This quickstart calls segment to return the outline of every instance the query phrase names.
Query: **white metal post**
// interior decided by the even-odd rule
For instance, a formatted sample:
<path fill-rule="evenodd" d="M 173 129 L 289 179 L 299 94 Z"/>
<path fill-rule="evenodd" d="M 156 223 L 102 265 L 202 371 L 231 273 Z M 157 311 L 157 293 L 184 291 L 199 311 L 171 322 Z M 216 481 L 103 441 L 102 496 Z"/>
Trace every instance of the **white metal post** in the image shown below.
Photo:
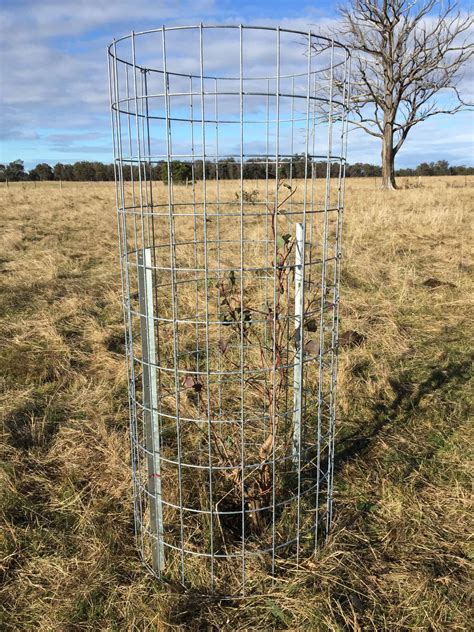
<path fill-rule="evenodd" d="M 148 472 L 148 482 L 151 531 L 153 535 L 152 542 L 153 567 L 156 572 L 163 570 L 164 564 L 163 524 L 161 482 L 160 443 L 158 405 L 155 330 L 154 325 L 153 278 L 151 248 L 145 248 L 138 251 L 138 282 L 140 313 L 140 322 L 142 357 L 143 411 L 145 426 Z"/>
<path fill-rule="evenodd" d="M 295 247 L 295 270 L 294 274 L 295 292 L 295 343 L 296 349 L 294 363 L 294 383 L 293 428 L 293 461 L 296 465 L 299 459 L 301 442 L 301 419 L 302 415 L 301 396 L 301 386 L 303 374 L 303 356 L 304 350 L 303 319 L 304 307 L 303 302 L 304 298 L 303 287 L 303 245 L 304 237 L 303 224 L 297 222 L 296 226 Z"/>

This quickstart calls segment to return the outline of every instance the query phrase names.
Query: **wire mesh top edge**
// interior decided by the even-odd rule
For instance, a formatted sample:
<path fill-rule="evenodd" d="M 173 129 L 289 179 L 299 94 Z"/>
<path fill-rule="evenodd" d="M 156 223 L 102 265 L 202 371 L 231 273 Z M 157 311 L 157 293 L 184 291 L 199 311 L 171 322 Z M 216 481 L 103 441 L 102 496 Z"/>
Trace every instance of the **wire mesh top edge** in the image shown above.
<path fill-rule="evenodd" d="M 113 57 L 112 47 L 116 44 L 124 40 L 148 34 L 163 32 L 182 30 L 211 29 L 231 29 L 254 30 L 270 31 L 295 34 L 297 35 L 308 36 L 328 43 L 345 50 L 350 57 L 351 52 L 350 48 L 337 40 L 315 33 L 310 28 L 307 31 L 278 27 L 236 24 L 232 25 L 209 25 L 199 24 L 195 25 L 172 26 L 168 27 L 164 26 L 153 29 L 149 29 L 142 31 L 133 31 L 130 33 L 114 39 L 107 47 L 109 52 Z"/>
<path fill-rule="evenodd" d="M 107 48 L 108 55 L 112 67 L 122 66 L 138 70 L 144 73 L 154 73 L 163 74 L 166 67 L 166 76 L 172 77 L 204 80 L 233 81 L 243 79 L 247 81 L 266 81 L 264 80 L 299 78 L 318 75 L 334 71 L 337 67 L 346 67 L 351 55 L 350 50 L 345 46 L 337 41 L 314 33 L 310 30 L 308 32 L 274 27 L 242 26 L 203 26 L 165 27 L 138 32 L 133 32 L 113 41 Z M 315 57 L 312 53 L 309 57 L 316 58 L 321 52 L 328 51 L 332 56 L 331 61 L 326 60 L 326 64 L 299 72 L 294 70 L 285 72 L 281 69 L 274 73 L 262 75 L 242 75 L 242 68 L 236 68 L 236 72 L 205 72 L 202 57 L 202 43 L 200 52 L 196 50 L 196 59 L 201 58 L 201 68 L 190 72 L 183 69 L 173 69 L 166 66 L 164 50 L 165 46 L 164 34 L 168 32 L 181 33 L 188 31 L 200 33 L 200 40 L 204 41 L 202 35 L 205 30 L 212 31 L 227 30 L 240 31 L 240 46 L 242 46 L 242 35 L 244 30 L 256 32 L 277 33 L 278 37 L 276 44 L 277 52 L 280 48 L 280 34 L 298 35 L 304 38 L 309 38 L 308 46 L 314 49 Z M 140 36 L 155 35 L 162 35 L 163 67 L 152 63 L 142 63 L 135 51 L 135 42 L 141 42 Z M 117 45 L 126 43 L 131 41 L 131 48 L 125 56 L 118 50 Z M 316 47 L 315 42 L 321 44 Z"/>

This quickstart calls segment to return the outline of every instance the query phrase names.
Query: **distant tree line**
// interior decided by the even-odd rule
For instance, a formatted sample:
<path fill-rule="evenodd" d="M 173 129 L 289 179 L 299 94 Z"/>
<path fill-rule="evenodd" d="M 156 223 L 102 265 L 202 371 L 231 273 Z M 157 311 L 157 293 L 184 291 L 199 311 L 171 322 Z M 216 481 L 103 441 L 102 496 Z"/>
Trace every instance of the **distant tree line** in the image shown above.
<path fill-rule="evenodd" d="M 6 165 L 0 164 L 0 181 L 95 181 L 114 181 L 114 165 L 88 161 L 81 161 L 70 164 L 56 163 L 53 167 L 46 163 L 40 163 L 29 171 L 25 170 L 23 161 L 16 160 Z M 435 162 L 421 163 L 415 168 L 397 169 L 396 176 L 427 176 L 474 175 L 474 166 L 450 166 L 447 160 L 440 160 Z M 124 179 L 138 181 L 140 177 L 164 182 L 168 181 L 168 163 L 158 162 L 151 165 L 143 164 L 140 171 L 138 165 L 124 168 Z M 233 158 L 226 158 L 216 162 L 205 162 L 205 178 L 215 179 L 217 173 L 220 180 L 240 179 L 240 163 Z M 191 162 L 173 161 L 170 166 L 174 182 L 184 182 L 193 178 L 200 181 L 203 177 L 203 166 L 202 161 Z M 275 175 L 275 162 L 268 162 L 263 158 L 256 158 L 245 161 L 243 168 L 245 179 L 264 179 Z M 305 174 L 305 160 L 303 155 L 295 155 L 292 161 L 282 160 L 279 165 L 279 176 L 285 178 L 303 178 Z M 346 167 L 346 177 L 382 177 L 382 166 L 365 163 L 355 163 Z M 328 165 L 323 161 L 312 164 L 316 177 L 325 177 Z M 337 177 L 339 173 L 339 164 L 331 164 L 331 176 Z"/>

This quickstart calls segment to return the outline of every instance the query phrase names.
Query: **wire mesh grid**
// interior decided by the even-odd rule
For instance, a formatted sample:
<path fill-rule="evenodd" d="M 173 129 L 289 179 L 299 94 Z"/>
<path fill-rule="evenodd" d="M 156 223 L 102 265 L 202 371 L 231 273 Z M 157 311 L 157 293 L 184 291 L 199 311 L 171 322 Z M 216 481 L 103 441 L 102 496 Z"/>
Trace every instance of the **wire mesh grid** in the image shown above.
<path fill-rule="evenodd" d="M 263 574 L 277 574 L 288 558 L 298 563 L 327 537 L 332 517 L 340 265 L 349 88 L 349 51 L 338 43 L 312 34 L 277 28 L 196 26 L 137 32 L 113 42 L 108 51 L 116 189 L 128 367 L 135 524 L 138 545 L 145 564 L 158 578 L 224 594 L 241 594 L 258 583 Z"/>

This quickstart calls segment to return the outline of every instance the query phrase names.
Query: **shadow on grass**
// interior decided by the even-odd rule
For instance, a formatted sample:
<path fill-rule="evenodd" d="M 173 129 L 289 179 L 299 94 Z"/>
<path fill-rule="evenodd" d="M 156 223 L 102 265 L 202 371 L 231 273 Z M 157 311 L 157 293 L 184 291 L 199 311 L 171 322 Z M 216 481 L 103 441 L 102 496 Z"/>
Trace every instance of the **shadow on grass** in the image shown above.
<path fill-rule="evenodd" d="M 388 380 L 394 392 L 395 396 L 391 402 L 379 402 L 373 408 L 373 415 L 370 422 L 351 434 L 341 438 L 337 444 L 335 459 L 335 472 L 340 471 L 345 463 L 366 453 L 371 447 L 381 432 L 390 424 L 399 419 L 405 423 L 415 413 L 423 398 L 440 390 L 450 383 L 465 383 L 469 378 L 472 365 L 472 359 L 451 362 L 443 368 L 437 366 L 431 369 L 429 376 L 419 384 L 408 379 L 409 374 L 403 374 L 398 378 L 392 378 Z"/>
<path fill-rule="evenodd" d="M 47 395 L 38 394 L 33 399 L 17 409 L 6 418 L 4 425 L 7 435 L 7 442 L 14 448 L 25 451 L 33 449 L 48 450 L 61 424 L 67 417 L 67 412 L 57 403 L 53 404 Z"/>
<path fill-rule="evenodd" d="M 191 590 L 179 595 L 170 608 L 169 617 L 169 621 L 173 626 L 185 626 L 186 630 L 193 631 L 204 630 L 212 632 L 217 631 L 216 627 L 209 622 L 207 614 L 214 606 L 219 605 L 224 608 L 234 607 L 234 604 L 229 600 L 223 600 L 217 596 L 201 594 Z"/>

